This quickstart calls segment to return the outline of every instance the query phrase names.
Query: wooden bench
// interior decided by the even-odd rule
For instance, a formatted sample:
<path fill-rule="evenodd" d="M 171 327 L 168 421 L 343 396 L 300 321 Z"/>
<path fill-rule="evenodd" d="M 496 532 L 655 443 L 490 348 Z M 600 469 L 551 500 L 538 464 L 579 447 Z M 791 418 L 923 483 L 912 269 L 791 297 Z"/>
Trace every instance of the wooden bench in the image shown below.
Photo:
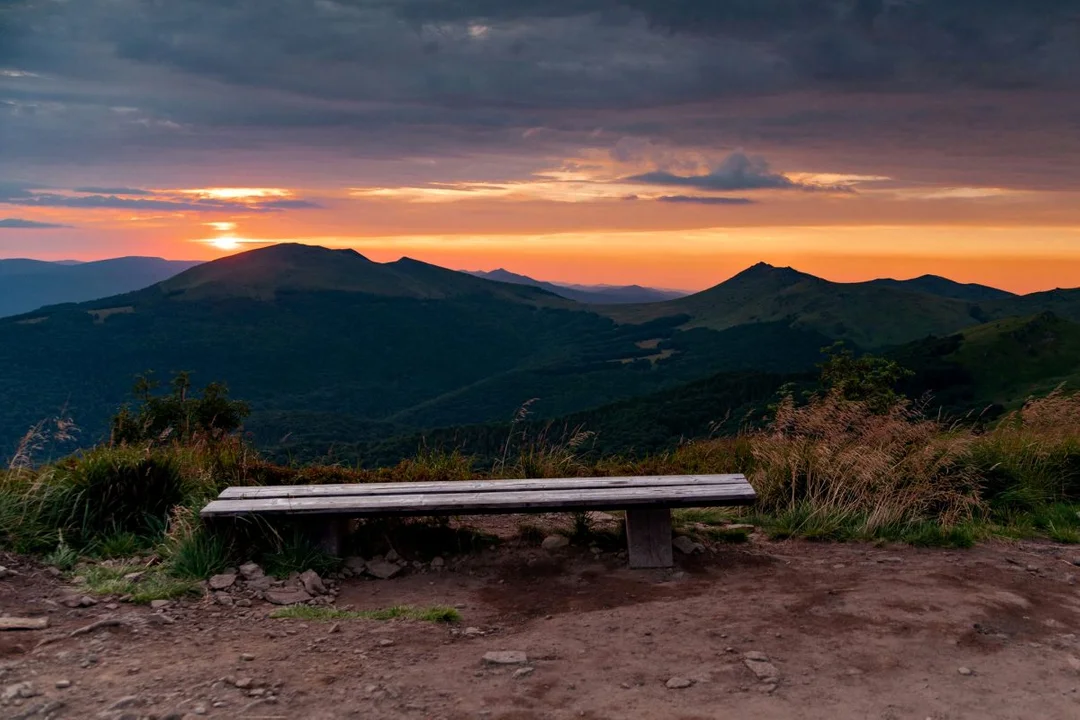
<path fill-rule="evenodd" d="M 469 481 L 328 485 L 230 487 L 201 511 L 202 519 L 271 515 L 310 516 L 312 529 L 324 551 L 340 556 L 340 544 L 348 519 L 375 517 L 532 513 L 601 510 L 625 510 L 630 566 L 634 568 L 667 567 L 672 566 L 671 508 L 746 505 L 755 501 L 756 493 L 742 474 Z"/>

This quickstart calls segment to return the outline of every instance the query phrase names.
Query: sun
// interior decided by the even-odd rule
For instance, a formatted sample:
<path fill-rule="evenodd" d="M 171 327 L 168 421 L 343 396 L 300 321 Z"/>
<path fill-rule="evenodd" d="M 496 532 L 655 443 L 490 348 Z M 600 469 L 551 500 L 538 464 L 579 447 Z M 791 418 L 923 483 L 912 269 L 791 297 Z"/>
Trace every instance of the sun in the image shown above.
<path fill-rule="evenodd" d="M 223 236 L 208 240 L 209 244 L 218 249 L 223 250 L 235 250 L 239 248 L 242 242 L 237 238 L 229 236 Z"/>

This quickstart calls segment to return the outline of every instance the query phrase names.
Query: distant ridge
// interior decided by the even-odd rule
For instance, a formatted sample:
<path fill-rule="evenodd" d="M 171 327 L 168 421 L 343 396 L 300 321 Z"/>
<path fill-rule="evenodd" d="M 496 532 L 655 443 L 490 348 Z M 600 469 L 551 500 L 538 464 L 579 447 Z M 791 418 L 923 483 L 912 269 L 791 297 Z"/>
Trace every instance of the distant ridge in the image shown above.
<path fill-rule="evenodd" d="M 24 259 L 0 260 L 0 317 L 19 315 L 44 306 L 91 301 L 100 298 L 132 292 L 152 285 L 200 264 L 195 261 L 172 261 L 154 257 L 122 257 L 113 259 L 88 262 L 61 261 L 53 262 Z"/>
<path fill-rule="evenodd" d="M 1014 293 L 988 286 L 972 283 L 964 284 L 939 276 L 927 274 L 922 276 L 906 280 L 897 280 L 889 278 L 872 280 L 864 284 L 912 290 L 938 296 L 975 302 L 990 300 L 999 300 L 1017 297 Z"/>
<path fill-rule="evenodd" d="M 469 274 L 486 279 L 506 283 L 535 286 L 568 299 L 587 304 L 610 304 L 662 302 L 687 295 L 678 291 L 663 290 L 636 285 L 621 286 L 613 285 L 603 285 L 599 286 L 564 284 L 536 280 L 528 276 L 515 273 L 500 268 L 492 271 L 470 271 Z"/>

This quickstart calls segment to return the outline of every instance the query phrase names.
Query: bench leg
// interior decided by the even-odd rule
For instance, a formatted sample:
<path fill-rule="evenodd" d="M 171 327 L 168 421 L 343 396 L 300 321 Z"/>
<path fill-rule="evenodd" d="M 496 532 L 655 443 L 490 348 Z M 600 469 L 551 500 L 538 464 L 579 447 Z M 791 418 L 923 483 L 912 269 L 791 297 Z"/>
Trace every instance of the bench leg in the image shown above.
<path fill-rule="evenodd" d="M 664 568 L 673 566 L 671 509 L 639 509 L 626 511 L 626 526 L 628 542 L 629 564 L 631 568 Z"/>
<path fill-rule="evenodd" d="M 308 531 L 319 550 L 331 556 L 342 557 L 342 550 L 343 540 L 347 532 L 348 522 L 345 518 L 331 517 L 322 517 L 308 521 Z"/>

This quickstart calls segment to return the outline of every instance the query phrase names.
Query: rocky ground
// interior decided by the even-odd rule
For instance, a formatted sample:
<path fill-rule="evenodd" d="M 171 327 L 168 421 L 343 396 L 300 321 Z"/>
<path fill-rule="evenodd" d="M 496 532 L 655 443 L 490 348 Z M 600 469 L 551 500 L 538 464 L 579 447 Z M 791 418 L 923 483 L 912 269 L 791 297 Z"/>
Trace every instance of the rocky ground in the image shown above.
<path fill-rule="evenodd" d="M 252 563 L 213 579 L 205 597 L 138 607 L 118 597 L 92 597 L 42 566 L 11 556 L 0 556 L 0 629 L 0 645 L 0 718 L 105 718 L 111 720 L 225 718 L 274 720 L 340 718 L 548 719 L 863 718 L 1063 718 L 1080 718 L 1080 550 L 1046 544 L 990 544 L 967 551 L 765 541 L 755 536 L 748 545 L 685 546 L 673 571 L 630 571 L 620 555 L 548 542 L 546 548 L 512 541 L 496 550 L 414 564 L 401 557 L 352 559 L 338 578 L 309 575 L 276 582 Z M 441 605 L 457 608 L 462 621 L 448 624 L 414 620 L 306 620 L 270 618 L 279 602 L 362 610 Z"/>

